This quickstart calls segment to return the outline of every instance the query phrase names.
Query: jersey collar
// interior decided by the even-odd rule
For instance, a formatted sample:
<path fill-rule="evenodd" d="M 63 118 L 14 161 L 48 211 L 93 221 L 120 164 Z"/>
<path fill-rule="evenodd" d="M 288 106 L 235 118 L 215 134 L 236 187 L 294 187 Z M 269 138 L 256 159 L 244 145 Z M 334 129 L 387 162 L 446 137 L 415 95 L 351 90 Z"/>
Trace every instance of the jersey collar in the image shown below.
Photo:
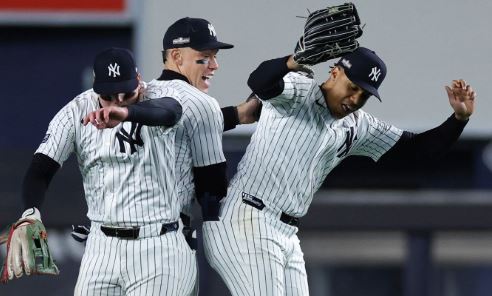
<path fill-rule="evenodd" d="M 190 84 L 189 80 L 183 75 L 174 71 L 166 69 L 164 69 L 161 75 L 157 80 L 165 81 L 170 80 L 182 80 Z"/>

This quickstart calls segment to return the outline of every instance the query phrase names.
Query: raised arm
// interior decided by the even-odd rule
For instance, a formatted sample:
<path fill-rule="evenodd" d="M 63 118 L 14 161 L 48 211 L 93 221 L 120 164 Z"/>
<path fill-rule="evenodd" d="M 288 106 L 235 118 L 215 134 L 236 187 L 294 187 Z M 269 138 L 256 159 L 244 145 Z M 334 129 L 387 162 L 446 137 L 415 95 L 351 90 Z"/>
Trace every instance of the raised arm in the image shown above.
<path fill-rule="evenodd" d="M 410 160 L 424 160 L 433 159 L 441 156 L 448 151 L 451 146 L 457 141 L 474 110 L 474 103 L 476 94 L 472 87 L 463 80 L 453 80 L 450 86 L 445 86 L 449 101 L 454 113 L 443 123 L 437 127 L 418 134 L 405 131 L 397 142 L 380 160 L 395 158 L 406 158 Z"/>

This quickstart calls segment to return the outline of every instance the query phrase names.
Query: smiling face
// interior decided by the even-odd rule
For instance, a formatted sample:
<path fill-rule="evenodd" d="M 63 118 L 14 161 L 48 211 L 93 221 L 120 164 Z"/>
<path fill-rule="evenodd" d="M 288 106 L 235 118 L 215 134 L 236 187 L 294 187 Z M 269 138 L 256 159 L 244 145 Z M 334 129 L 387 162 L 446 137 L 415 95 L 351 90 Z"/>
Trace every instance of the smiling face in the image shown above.
<path fill-rule="evenodd" d="M 219 66 L 217 62 L 217 49 L 198 51 L 188 47 L 184 48 L 172 49 L 170 56 L 172 60 L 172 64 L 168 68 L 177 72 L 185 76 L 193 86 L 206 93 L 208 93 L 211 80 Z"/>
<path fill-rule="evenodd" d="M 337 66 L 332 69 L 331 74 L 328 80 L 322 84 L 321 88 L 326 102 L 330 112 L 335 118 L 340 119 L 354 112 L 364 106 L 370 96 L 361 88 L 348 79 L 342 68 Z"/>

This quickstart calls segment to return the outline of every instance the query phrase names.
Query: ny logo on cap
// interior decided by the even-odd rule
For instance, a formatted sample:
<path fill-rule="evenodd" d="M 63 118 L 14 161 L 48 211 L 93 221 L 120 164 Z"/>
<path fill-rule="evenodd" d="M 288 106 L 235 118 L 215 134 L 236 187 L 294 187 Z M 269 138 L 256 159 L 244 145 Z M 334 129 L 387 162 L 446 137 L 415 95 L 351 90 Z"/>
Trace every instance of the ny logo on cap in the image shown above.
<path fill-rule="evenodd" d="M 109 64 L 108 68 L 109 72 L 108 71 L 108 76 L 114 76 L 112 77 L 120 76 L 120 70 L 119 72 L 120 66 L 116 63 L 114 64 Z"/>
<path fill-rule="evenodd" d="M 381 70 L 379 68 L 375 67 L 374 66 L 371 70 L 371 74 L 370 72 L 369 77 L 370 77 L 372 81 L 376 81 L 377 82 L 381 73 Z"/>
<path fill-rule="evenodd" d="M 209 32 L 211 36 L 216 36 L 216 32 L 215 29 L 212 24 L 209 23 L 208 26 Z"/>

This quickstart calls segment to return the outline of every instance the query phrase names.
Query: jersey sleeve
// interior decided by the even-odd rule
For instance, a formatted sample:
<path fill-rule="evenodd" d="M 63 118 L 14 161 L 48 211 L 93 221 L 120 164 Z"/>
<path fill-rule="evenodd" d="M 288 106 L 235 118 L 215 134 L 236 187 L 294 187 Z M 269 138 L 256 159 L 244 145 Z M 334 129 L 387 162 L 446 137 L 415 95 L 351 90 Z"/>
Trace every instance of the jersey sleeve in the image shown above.
<path fill-rule="evenodd" d="M 41 153 L 53 159 L 61 166 L 74 150 L 75 128 L 75 120 L 73 115 L 67 105 L 59 111 L 51 121 L 48 127 L 48 129 L 40 145 L 35 153 Z"/>
<path fill-rule="evenodd" d="M 392 147 L 394 146 L 401 136 L 403 132 L 401 129 L 382 121 L 367 113 L 360 111 L 357 125 L 358 127 L 357 140 L 353 155 L 367 156 L 376 161 Z"/>
<path fill-rule="evenodd" d="M 223 115 L 217 103 L 204 100 L 194 100 L 188 102 L 183 113 L 183 122 L 189 136 L 193 162 L 193 167 L 202 167 L 226 161 L 223 153 L 222 144 L 223 122 Z"/>
<path fill-rule="evenodd" d="M 283 92 L 279 95 L 273 98 L 266 100 L 262 100 L 264 106 L 270 106 L 280 113 L 284 115 L 288 115 L 292 110 L 296 108 L 302 98 L 306 97 L 311 87 L 314 82 L 314 80 L 307 77 L 297 72 L 290 72 L 283 77 L 284 85 Z"/>

